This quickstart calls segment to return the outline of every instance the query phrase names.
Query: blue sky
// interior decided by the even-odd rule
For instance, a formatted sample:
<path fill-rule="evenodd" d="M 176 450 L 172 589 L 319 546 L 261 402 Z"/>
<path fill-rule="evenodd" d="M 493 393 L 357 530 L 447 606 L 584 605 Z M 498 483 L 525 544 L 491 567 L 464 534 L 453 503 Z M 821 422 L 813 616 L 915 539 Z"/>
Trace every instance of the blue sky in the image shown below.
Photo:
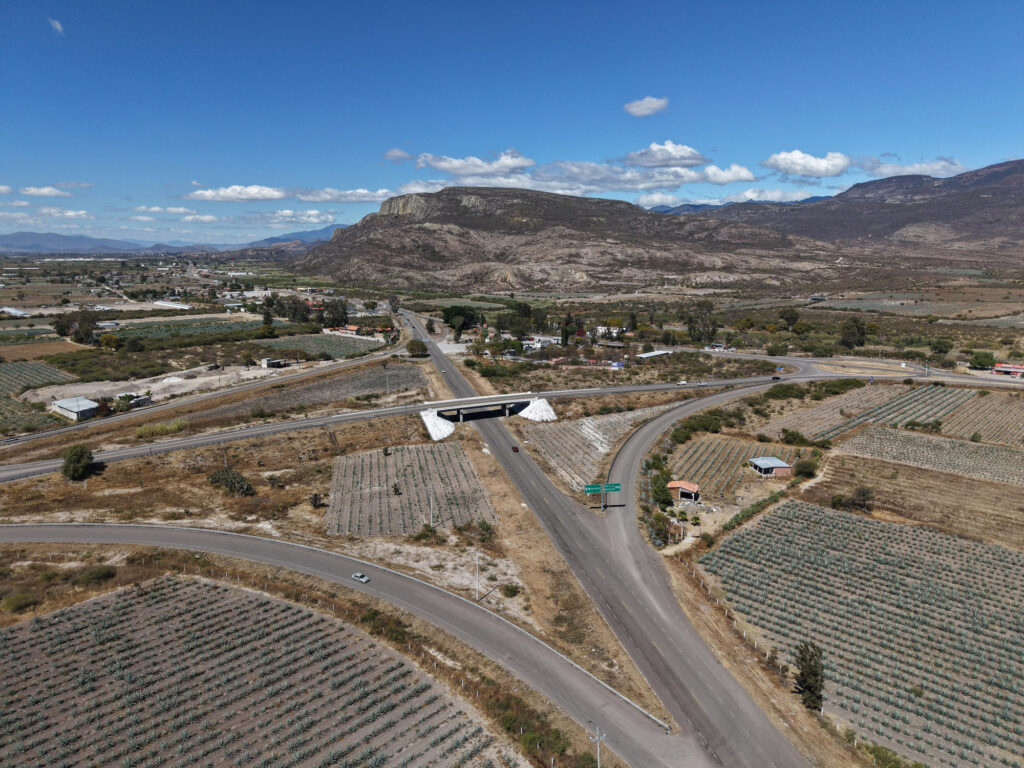
<path fill-rule="evenodd" d="M 859 181 L 911 171 L 947 175 L 1022 156 L 1024 133 L 1024 5 L 1020 1 L 859 3 L 838 2 L 486 3 L 192 2 L 0 1 L 0 232 L 51 231 L 155 241 L 240 242 L 274 234 L 356 221 L 393 194 L 460 184 L 515 186 L 641 202 L 789 199 L 837 192 Z"/>

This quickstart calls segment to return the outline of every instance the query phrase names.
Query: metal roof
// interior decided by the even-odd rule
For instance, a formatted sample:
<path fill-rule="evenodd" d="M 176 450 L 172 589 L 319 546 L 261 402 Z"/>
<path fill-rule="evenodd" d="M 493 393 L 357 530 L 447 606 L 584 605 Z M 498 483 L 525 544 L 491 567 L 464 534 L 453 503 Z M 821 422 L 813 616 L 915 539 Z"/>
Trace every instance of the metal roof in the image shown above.
<path fill-rule="evenodd" d="M 670 354 L 673 352 L 670 350 L 656 350 L 651 352 L 641 353 L 634 356 L 637 358 L 644 359 L 664 355 Z"/>
<path fill-rule="evenodd" d="M 94 408 L 98 408 L 98 403 L 83 397 L 74 397 L 52 402 L 52 405 L 72 412 L 79 412 Z"/>
<path fill-rule="evenodd" d="M 775 457 L 756 457 L 748 460 L 750 464 L 762 469 L 777 468 L 788 468 L 791 466 L 783 461 Z"/>

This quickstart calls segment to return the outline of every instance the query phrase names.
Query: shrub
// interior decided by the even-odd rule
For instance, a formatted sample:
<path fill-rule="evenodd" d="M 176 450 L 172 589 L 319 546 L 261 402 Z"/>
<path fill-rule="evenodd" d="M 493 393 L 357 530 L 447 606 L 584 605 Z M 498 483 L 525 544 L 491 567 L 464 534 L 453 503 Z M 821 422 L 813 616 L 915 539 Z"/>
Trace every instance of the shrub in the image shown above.
<path fill-rule="evenodd" d="M 170 421 L 160 423 L 143 425 L 137 428 L 135 432 L 136 438 L 141 439 L 164 436 L 177 433 L 187 429 L 189 426 L 189 421 L 182 418 L 177 418 Z"/>
<path fill-rule="evenodd" d="M 982 436 L 980 432 L 976 432 L 971 435 L 970 440 L 973 442 L 981 442 L 982 438 Z"/>
<path fill-rule="evenodd" d="M 233 495 L 246 496 L 252 496 L 256 495 L 256 491 L 248 480 L 240 473 L 233 469 L 225 467 L 216 471 L 210 475 L 208 479 L 210 483 Z"/>
<path fill-rule="evenodd" d="M 111 579 L 117 574 L 117 569 L 110 565 L 97 565 L 85 569 L 77 574 L 73 579 L 74 584 L 85 587 L 101 583 Z"/>
<path fill-rule="evenodd" d="M 708 548 L 714 546 L 715 538 L 713 534 L 709 532 L 705 532 L 700 535 L 701 542 Z"/>
<path fill-rule="evenodd" d="M 84 480 L 89 474 L 92 468 L 93 460 L 93 455 L 90 449 L 83 445 L 73 445 L 63 451 L 64 462 L 62 472 L 64 476 L 73 481 Z"/>
<path fill-rule="evenodd" d="M 32 593 L 25 591 L 21 591 L 12 594 L 3 599 L 0 603 L 0 609 L 13 613 L 19 613 L 27 610 L 39 604 L 40 600 L 37 596 Z"/>
<path fill-rule="evenodd" d="M 788 344 L 781 342 L 779 343 L 774 343 L 766 345 L 766 354 L 770 356 L 784 356 L 788 354 L 789 349 Z"/>
<path fill-rule="evenodd" d="M 520 585 L 509 583 L 501 586 L 501 591 L 504 596 L 508 598 L 513 598 L 519 595 L 521 591 Z"/>
<path fill-rule="evenodd" d="M 756 437 L 757 441 L 761 443 L 771 443 L 771 438 L 767 435 L 763 433 L 758 433 Z"/>
<path fill-rule="evenodd" d="M 810 459 L 803 459 L 796 462 L 794 466 L 794 473 L 797 477 L 810 478 L 815 476 L 817 469 L 817 463 Z"/>

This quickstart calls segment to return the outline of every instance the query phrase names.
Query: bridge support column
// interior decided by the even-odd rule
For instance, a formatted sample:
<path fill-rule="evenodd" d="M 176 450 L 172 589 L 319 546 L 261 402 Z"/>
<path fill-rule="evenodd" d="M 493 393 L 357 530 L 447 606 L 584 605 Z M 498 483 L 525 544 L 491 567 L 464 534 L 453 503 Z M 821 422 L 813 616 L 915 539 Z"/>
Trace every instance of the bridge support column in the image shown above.
<path fill-rule="evenodd" d="M 464 421 L 464 417 L 462 409 L 457 409 L 459 423 L 463 423 Z"/>

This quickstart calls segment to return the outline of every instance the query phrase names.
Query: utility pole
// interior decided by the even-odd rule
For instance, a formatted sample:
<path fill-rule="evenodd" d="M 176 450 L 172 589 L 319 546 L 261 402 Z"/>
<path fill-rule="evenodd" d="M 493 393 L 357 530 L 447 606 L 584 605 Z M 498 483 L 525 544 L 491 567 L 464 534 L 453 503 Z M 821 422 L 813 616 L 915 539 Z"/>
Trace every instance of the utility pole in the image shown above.
<path fill-rule="evenodd" d="M 430 501 L 430 526 L 433 530 L 434 522 L 434 501 L 432 488 L 429 493 Z"/>
<path fill-rule="evenodd" d="M 475 554 L 475 599 L 479 602 L 479 550 Z"/>
<path fill-rule="evenodd" d="M 602 733 L 596 724 L 594 726 L 594 736 L 588 736 L 590 741 L 596 743 L 597 768 L 601 768 L 601 744 L 606 738 L 606 734 Z"/>

